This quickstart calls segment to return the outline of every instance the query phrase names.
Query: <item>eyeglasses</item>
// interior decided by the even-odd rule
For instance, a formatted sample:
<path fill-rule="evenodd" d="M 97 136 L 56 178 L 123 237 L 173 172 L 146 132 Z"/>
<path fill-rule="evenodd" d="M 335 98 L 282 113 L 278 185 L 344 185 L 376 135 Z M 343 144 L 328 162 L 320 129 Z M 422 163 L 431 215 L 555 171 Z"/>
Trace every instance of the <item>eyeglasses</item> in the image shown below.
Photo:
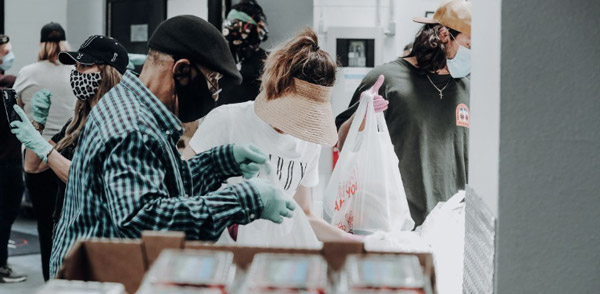
<path fill-rule="evenodd" d="M 218 95 L 222 90 L 219 86 L 218 84 L 219 80 L 224 76 L 221 73 L 217 72 L 210 72 L 206 77 L 210 92 L 213 97 Z M 217 97 L 215 100 L 219 99 Z"/>
<path fill-rule="evenodd" d="M 219 87 L 218 83 L 219 81 L 223 76 L 221 73 L 213 71 L 207 74 L 204 74 L 204 73 L 198 65 L 192 63 L 192 67 L 195 69 L 198 74 L 202 74 L 204 75 L 208 85 L 209 91 L 213 97 L 213 98 L 216 102 L 218 99 L 218 94 L 223 90 Z M 179 58 L 174 57 L 175 62 L 176 62 L 181 59 Z"/>

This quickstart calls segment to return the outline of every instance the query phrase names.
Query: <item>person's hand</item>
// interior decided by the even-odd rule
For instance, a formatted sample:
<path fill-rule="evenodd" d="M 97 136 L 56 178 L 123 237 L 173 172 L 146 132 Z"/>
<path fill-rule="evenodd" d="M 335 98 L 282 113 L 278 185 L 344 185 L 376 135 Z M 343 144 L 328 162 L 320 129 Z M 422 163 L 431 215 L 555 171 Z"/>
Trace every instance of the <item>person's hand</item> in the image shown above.
<path fill-rule="evenodd" d="M 47 117 L 49 113 L 51 102 L 52 93 L 46 89 L 42 89 L 37 92 L 33 95 L 31 109 L 32 107 L 33 120 L 38 123 L 42 125 L 46 124 Z"/>
<path fill-rule="evenodd" d="M 16 113 L 18 114 L 22 121 L 13 121 L 10 125 L 11 131 L 23 145 L 27 148 L 31 150 L 35 153 L 47 164 L 47 155 L 51 152 L 53 148 L 41 135 L 33 126 L 25 113 L 18 105 L 14 105 L 13 107 Z"/>
<path fill-rule="evenodd" d="M 248 179 L 252 178 L 256 176 L 260 169 L 260 165 L 266 164 L 268 159 L 268 155 L 263 152 L 257 147 L 251 144 L 235 144 L 233 147 L 233 154 L 236 162 L 239 166 L 242 172 L 244 178 Z M 271 167 L 267 165 L 267 168 Z"/>
<path fill-rule="evenodd" d="M 378 93 L 379 89 L 383 83 L 384 81 L 384 75 L 380 75 L 375 83 L 370 89 L 366 90 L 361 93 L 361 101 L 367 96 L 373 96 L 373 103 L 375 110 L 376 114 L 384 111 L 388 109 L 389 102 L 380 95 Z"/>
<path fill-rule="evenodd" d="M 269 220 L 275 223 L 283 223 L 283 217 L 289 218 L 293 216 L 293 212 L 296 207 L 295 203 L 291 199 L 287 199 L 282 190 L 277 188 L 266 180 L 257 178 L 255 178 L 248 181 L 259 193 L 264 206 L 260 218 Z"/>

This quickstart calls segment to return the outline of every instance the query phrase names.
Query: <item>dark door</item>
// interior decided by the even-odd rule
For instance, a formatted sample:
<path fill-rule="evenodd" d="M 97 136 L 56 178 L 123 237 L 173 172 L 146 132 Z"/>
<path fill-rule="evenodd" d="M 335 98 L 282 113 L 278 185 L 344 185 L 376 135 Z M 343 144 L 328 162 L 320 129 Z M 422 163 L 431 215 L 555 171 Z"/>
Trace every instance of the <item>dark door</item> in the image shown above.
<path fill-rule="evenodd" d="M 147 54 L 148 48 L 146 43 L 160 22 L 166 19 L 166 0 L 107 0 L 107 29 L 108 35 L 120 41 L 130 53 L 134 53 Z"/>
<path fill-rule="evenodd" d="M 5 34 L 4 28 L 5 18 L 5 9 L 4 0 L 0 0 L 0 34 Z"/>
<path fill-rule="evenodd" d="M 208 22 L 214 25 L 219 31 L 222 30 L 222 24 L 227 15 L 231 9 L 232 4 L 232 0 L 208 0 Z M 238 1 L 236 0 L 236 4 Z"/>

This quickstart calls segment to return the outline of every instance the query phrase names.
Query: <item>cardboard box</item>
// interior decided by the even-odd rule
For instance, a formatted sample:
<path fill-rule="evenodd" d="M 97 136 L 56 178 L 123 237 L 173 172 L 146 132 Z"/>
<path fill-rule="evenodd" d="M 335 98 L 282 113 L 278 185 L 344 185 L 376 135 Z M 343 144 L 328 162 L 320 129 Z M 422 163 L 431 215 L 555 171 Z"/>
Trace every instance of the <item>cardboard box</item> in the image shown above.
<path fill-rule="evenodd" d="M 187 249 L 224 250 L 233 252 L 235 264 L 242 269 L 247 269 L 256 253 L 298 253 L 322 255 L 332 270 L 337 271 L 341 270 L 348 255 L 353 254 L 375 254 L 386 253 L 416 255 L 424 269 L 424 273 L 431 278 L 434 293 L 437 293 L 435 283 L 435 273 L 432 255 L 427 253 L 377 252 L 366 252 L 363 243 L 357 242 L 325 242 L 321 250 L 276 248 L 215 246 L 211 242 L 185 241 L 185 235 L 180 232 L 153 232 L 147 231 L 142 234 L 142 239 L 98 239 L 80 240 L 74 245 L 66 256 L 57 276 L 58 279 L 123 283 L 128 293 L 134 293 L 139 288 L 145 273 L 163 249 Z"/>

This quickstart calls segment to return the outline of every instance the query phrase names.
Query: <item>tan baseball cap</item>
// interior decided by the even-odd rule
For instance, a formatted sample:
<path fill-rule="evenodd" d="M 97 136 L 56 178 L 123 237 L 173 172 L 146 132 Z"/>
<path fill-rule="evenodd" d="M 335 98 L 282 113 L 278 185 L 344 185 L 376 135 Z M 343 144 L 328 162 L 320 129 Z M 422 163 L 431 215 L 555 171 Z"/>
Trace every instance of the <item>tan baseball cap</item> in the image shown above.
<path fill-rule="evenodd" d="M 413 21 L 425 24 L 440 24 L 460 32 L 471 35 L 471 13 L 472 3 L 464 0 L 446 0 L 442 2 L 432 18 L 417 17 L 413 18 Z"/>

